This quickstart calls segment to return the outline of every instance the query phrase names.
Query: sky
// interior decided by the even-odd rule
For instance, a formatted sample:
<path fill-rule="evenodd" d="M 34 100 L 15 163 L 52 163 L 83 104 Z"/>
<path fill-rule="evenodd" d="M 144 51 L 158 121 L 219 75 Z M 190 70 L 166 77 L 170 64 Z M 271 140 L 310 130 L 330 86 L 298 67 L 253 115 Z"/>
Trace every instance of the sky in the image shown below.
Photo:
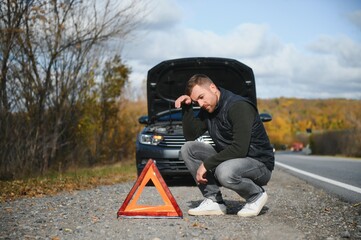
<path fill-rule="evenodd" d="M 162 61 L 170 59 L 188 57 L 223 57 L 236 59 L 252 68 L 255 76 L 257 91 L 257 97 L 263 99 L 285 97 L 315 99 L 322 98 L 336 98 L 361 99 L 361 0 L 355 0 L 231 0 L 150 0 L 148 7 L 149 11 L 142 24 L 133 34 L 132 38 L 124 46 L 122 52 L 122 58 L 132 70 L 130 77 L 131 85 L 135 92 L 139 89 L 146 78 L 148 70 Z"/>

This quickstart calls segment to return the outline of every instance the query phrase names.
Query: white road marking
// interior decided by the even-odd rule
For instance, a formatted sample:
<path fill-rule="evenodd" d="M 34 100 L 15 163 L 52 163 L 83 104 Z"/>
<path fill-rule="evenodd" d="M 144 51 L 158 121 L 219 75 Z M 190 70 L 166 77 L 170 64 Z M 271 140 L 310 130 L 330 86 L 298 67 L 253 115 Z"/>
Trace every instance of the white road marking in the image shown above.
<path fill-rule="evenodd" d="M 327 178 L 311 173 L 298 169 L 282 163 L 276 162 L 275 163 L 276 165 L 280 165 L 279 166 L 290 170 L 307 176 L 317 179 L 324 182 L 338 186 L 361 194 L 361 188 L 356 187 L 351 185 L 340 182 Z"/>

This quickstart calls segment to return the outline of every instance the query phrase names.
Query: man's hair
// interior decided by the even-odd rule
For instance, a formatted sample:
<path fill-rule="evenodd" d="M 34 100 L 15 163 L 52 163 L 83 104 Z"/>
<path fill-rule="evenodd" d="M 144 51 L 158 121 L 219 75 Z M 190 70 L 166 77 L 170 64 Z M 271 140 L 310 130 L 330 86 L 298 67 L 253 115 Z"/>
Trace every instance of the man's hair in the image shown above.
<path fill-rule="evenodd" d="M 191 93 L 194 87 L 194 86 L 198 85 L 199 86 L 210 86 L 213 82 L 207 75 L 203 74 L 194 74 L 188 81 L 185 90 L 185 94 L 189 96 L 190 96 Z"/>

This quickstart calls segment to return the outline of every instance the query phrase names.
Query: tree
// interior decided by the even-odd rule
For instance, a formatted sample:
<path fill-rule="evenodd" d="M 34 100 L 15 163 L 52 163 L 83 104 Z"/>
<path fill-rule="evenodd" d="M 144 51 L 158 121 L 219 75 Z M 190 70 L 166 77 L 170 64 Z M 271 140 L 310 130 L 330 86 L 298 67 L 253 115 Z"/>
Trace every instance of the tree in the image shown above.
<path fill-rule="evenodd" d="M 110 159 L 115 159 L 119 152 L 121 139 L 123 134 L 118 131 L 119 119 L 118 115 L 121 113 L 123 100 L 122 93 L 125 85 L 128 81 L 128 77 L 130 73 L 130 69 L 122 63 L 120 56 L 116 55 L 113 59 L 105 62 L 105 66 L 102 74 L 99 78 L 97 82 L 92 85 L 93 91 L 89 98 L 84 101 L 82 105 L 82 114 L 76 132 L 79 132 L 81 136 L 79 139 L 83 141 L 85 149 L 86 147 L 90 155 L 89 162 L 91 164 L 98 162 L 106 162 Z"/>
<path fill-rule="evenodd" d="M 46 172 L 50 165 L 56 163 L 64 149 L 70 149 L 72 144 L 76 143 L 75 132 L 80 119 L 79 106 L 83 100 L 88 98 L 92 90 L 90 86 L 97 80 L 89 72 L 97 72 L 94 68 L 98 62 L 103 61 L 99 53 L 109 40 L 123 41 L 126 37 L 136 26 L 142 15 L 142 6 L 139 1 L 130 1 L 126 4 L 111 0 L 104 1 L 60 0 L 35 0 L 21 1 L 7 0 L 0 8 L 0 25 L 1 29 L 0 44 L 1 55 L 0 94 L 0 145 L 0 176 L 10 174 L 17 169 L 23 169 L 29 172 L 38 171 L 42 173 Z"/>

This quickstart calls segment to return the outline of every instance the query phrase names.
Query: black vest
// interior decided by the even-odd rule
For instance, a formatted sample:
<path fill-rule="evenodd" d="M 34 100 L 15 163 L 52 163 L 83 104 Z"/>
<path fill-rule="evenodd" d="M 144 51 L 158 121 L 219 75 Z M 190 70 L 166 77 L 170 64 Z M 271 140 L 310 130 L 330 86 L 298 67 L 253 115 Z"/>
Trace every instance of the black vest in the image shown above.
<path fill-rule="evenodd" d="M 253 106 L 258 113 L 256 106 L 252 102 L 245 98 L 241 96 L 234 94 L 226 89 L 220 88 L 221 94 L 220 99 L 216 108 L 213 113 L 204 112 L 206 116 L 207 122 L 208 131 L 210 135 L 215 143 L 217 152 L 224 149 L 228 146 L 232 144 L 233 137 L 232 130 L 232 126 L 227 117 L 229 109 L 234 103 L 239 101 L 243 101 L 247 102 Z M 258 114 L 257 114 L 252 127 L 251 138 L 247 156 L 253 158 L 262 162 L 266 165 L 268 169 L 272 171 L 274 168 L 274 155 L 273 150 L 266 132 L 262 122 Z"/>

